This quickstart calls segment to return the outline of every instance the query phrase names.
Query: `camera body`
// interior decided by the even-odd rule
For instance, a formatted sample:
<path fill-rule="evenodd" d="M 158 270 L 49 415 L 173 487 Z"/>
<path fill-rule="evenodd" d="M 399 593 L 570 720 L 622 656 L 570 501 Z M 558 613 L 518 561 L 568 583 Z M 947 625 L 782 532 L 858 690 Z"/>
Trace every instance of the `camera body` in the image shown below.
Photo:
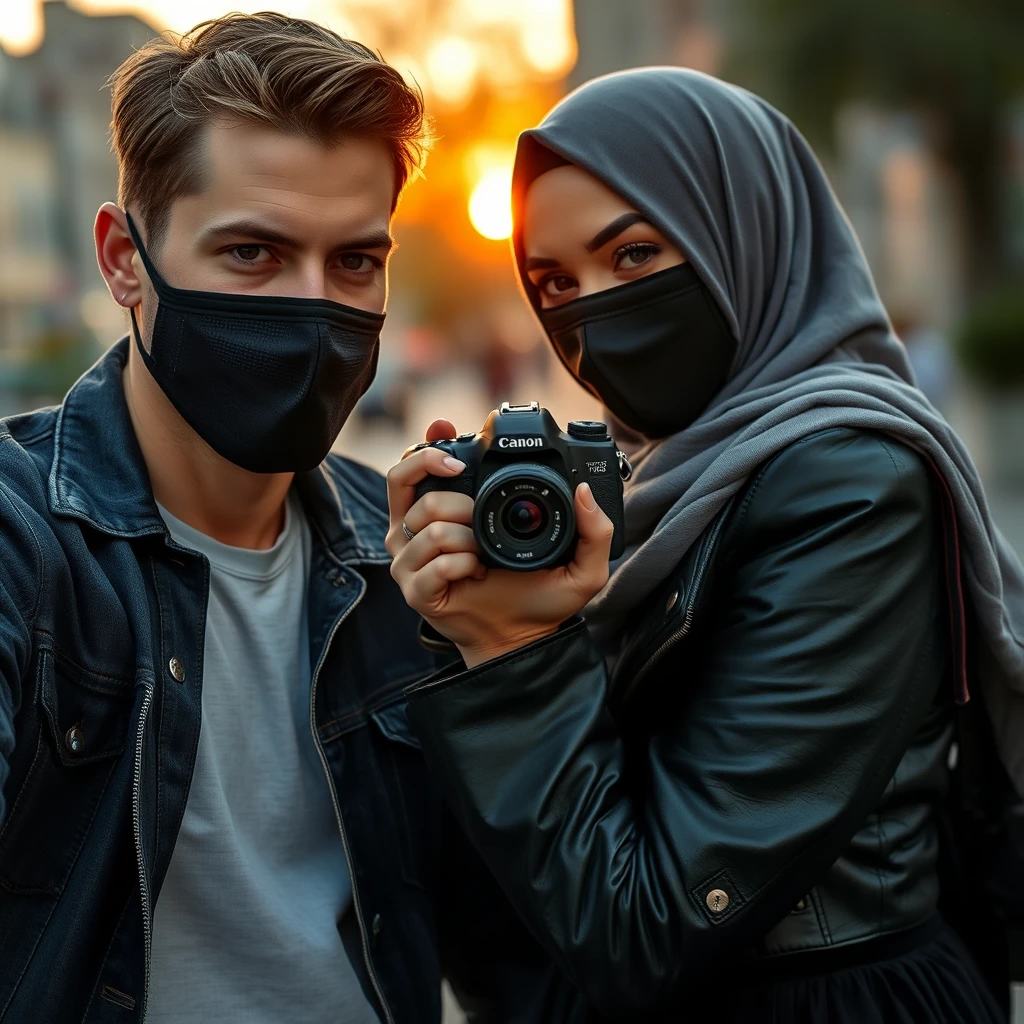
<path fill-rule="evenodd" d="M 436 447 L 464 462 L 467 468 L 455 478 L 428 477 L 416 488 L 416 500 L 431 491 L 455 491 L 474 498 L 473 528 L 482 562 L 492 567 L 524 571 L 570 564 L 578 541 L 572 498 L 579 483 L 588 482 L 596 500 L 614 525 L 611 558 L 620 557 L 624 547 L 623 480 L 628 478 L 629 464 L 610 437 L 604 423 L 574 420 L 563 433 L 549 412 L 534 402 L 524 405 L 505 404 L 489 415 L 480 433 L 461 434 L 455 439 L 424 443 L 415 448 Z"/>

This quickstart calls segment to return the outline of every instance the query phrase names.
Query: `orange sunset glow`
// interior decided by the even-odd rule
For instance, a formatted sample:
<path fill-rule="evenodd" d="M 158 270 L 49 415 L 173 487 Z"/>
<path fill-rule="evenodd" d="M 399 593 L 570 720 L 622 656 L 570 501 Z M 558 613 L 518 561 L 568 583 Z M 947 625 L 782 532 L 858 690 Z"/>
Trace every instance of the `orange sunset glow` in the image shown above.
<path fill-rule="evenodd" d="M 417 0 L 300 0 L 283 5 L 254 0 L 75 0 L 70 5 L 90 14 L 131 13 L 162 30 L 185 31 L 200 21 L 232 11 L 252 12 L 269 9 L 313 19 L 378 48 L 386 59 L 422 88 L 444 141 L 444 155 L 434 155 L 428 171 L 429 193 L 457 191 L 462 196 L 463 216 L 485 240 L 501 240 L 509 236 L 508 185 L 517 132 L 535 122 L 553 97 L 548 87 L 564 78 L 577 57 L 570 0 L 456 0 L 430 5 Z M 42 40 L 42 2 L 38 0 L 5 0 L 0 27 L 0 44 L 11 54 L 30 53 Z M 419 218 L 436 205 L 411 189 L 407 214 Z M 496 119 L 480 110 L 483 96 L 500 96 L 506 113 Z"/>

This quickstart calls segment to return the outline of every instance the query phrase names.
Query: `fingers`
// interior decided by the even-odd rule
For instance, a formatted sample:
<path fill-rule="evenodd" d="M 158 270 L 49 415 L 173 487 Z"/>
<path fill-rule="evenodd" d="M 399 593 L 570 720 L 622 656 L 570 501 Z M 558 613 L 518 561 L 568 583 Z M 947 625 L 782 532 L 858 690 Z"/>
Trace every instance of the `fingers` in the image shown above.
<path fill-rule="evenodd" d="M 467 552 L 444 553 L 435 558 L 423 569 L 408 577 L 403 588 L 403 593 L 409 605 L 424 614 L 439 613 L 449 597 L 449 588 L 453 583 L 467 579 L 481 579 L 487 574 L 475 555 Z"/>
<path fill-rule="evenodd" d="M 446 553 L 471 553 L 475 556 L 478 549 L 472 529 L 466 526 L 451 522 L 435 521 L 428 525 L 406 544 L 404 549 L 395 561 L 399 574 L 416 572 L 440 555 Z"/>
<path fill-rule="evenodd" d="M 387 488 L 391 523 L 386 542 L 387 549 L 394 557 L 403 549 L 407 540 L 401 526 L 416 499 L 415 487 L 429 475 L 450 478 L 456 476 L 465 469 L 465 464 L 439 449 L 428 447 L 414 452 L 391 469 L 387 477 Z"/>
<path fill-rule="evenodd" d="M 401 588 L 407 602 L 422 614 L 437 612 L 446 599 L 447 586 L 454 581 L 470 578 L 481 580 L 486 577 L 486 569 L 477 557 L 477 546 L 471 528 L 453 522 L 436 521 L 429 524 L 404 546 L 404 550 L 392 561 L 391 574 Z"/>
<path fill-rule="evenodd" d="M 574 501 L 574 508 L 579 539 L 573 562 L 568 568 L 578 586 L 592 596 L 602 589 L 608 579 L 610 550 L 614 532 L 613 524 L 594 499 L 590 486 L 584 482 L 577 488 Z"/>
<path fill-rule="evenodd" d="M 413 504 L 405 516 L 405 521 L 411 532 L 418 533 L 426 528 L 432 522 L 439 521 L 455 523 L 467 526 L 472 524 L 474 505 L 473 499 L 465 494 L 441 491 L 434 491 L 426 494 Z"/>

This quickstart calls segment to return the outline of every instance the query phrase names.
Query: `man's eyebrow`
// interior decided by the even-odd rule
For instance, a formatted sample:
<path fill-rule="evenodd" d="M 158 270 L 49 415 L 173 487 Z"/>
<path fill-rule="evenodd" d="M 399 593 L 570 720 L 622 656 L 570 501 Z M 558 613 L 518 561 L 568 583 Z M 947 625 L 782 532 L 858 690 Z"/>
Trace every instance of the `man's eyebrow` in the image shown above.
<path fill-rule="evenodd" d="M 620 216 L 595 235 L 591 241 L 585 245 L 587 252 L 592 253 L 597 252 L 629 227 L 636 223 L 649 223 L 641 213 L 631 212 Z"/>
<path fill-rule="evenodd" d="M 239 220 L 211 227 L 202 233 L 200 241 L 204 243 L 242 238 L 255 243 L 271 243 L 299 249 L 301 243 L 293 237 L 257 221 L 247 220 Z M 392 250 L 395 244 L 391 234 L 386 229 L 380 229 L 359 237 L 343 241 L 332 247 L 334 252 L 364 249 L 383 249 Z"/>
<path fill-rule="evenodd" d="M 212 242 L 222 240 L 237 239 L 241 237 L 254 242 L 267 242 L 279 244 L 291 247 L 298 247 L 298 242 L 293 238 L 258 221 L 246 220 L 238 220 L 210 227 L 201 234 L 200 242 Z"/>
<path fill-rule="evenodd" d="M 525 269 L 528 272 L 539 269 L 549 269 L 556 268 L 561 265 L 558 260 L 540 257 L 530 257 L 526 260 Z"/>
<path fill-rule="evenodd" d="M 335 246 L 335 251 L 347 251 L 365 249 L 385 249 L 391 252 L 395 247 L 395 242 L 388 230 L 380 229 L 359 238 L 348 240 Z"/>

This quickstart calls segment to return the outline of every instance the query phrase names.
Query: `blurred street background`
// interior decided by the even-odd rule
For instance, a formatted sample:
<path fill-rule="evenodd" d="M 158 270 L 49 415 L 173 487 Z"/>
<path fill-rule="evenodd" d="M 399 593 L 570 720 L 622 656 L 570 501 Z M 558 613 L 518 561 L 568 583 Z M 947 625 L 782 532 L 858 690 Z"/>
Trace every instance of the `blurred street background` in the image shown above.
<path fill-rule="evenodd" d="M 642 64 L 677 64 L 712 72 L 763 94 L 791 116 L 815 146 L 859 234 L 884 299 L 918 373 L 920 386 L 957 428 L 981 469 L 998 524 L 1024 555 L 1024 3 L 1018 0 L 440 0 L 117 0 L 0 0 L 0 415 L 59 401 L 69 386 L 127 327 L 96 270 L 91 227 L 99 204 L 116 198 L 116 170 L 108 145 L 109 97 L 103 82 L 129 52 L 160 30 L 180 31 L 228 11 L 272 8 L 319 20 L 370 45 L 422 87 L 440 139 L 421 179 L 412 184 L 399 210 L 390 297 L 378 378 L 339 440 L 338 448 L 384 470 L 441 414 L 473 430 L 499 401 L 539 399 L 561 421 L 599 415 L 596 406 L 552 358 L 516 289 L 509 256 L 508 190 L 516 137 L 572 87 L 599 74 Z"/>

